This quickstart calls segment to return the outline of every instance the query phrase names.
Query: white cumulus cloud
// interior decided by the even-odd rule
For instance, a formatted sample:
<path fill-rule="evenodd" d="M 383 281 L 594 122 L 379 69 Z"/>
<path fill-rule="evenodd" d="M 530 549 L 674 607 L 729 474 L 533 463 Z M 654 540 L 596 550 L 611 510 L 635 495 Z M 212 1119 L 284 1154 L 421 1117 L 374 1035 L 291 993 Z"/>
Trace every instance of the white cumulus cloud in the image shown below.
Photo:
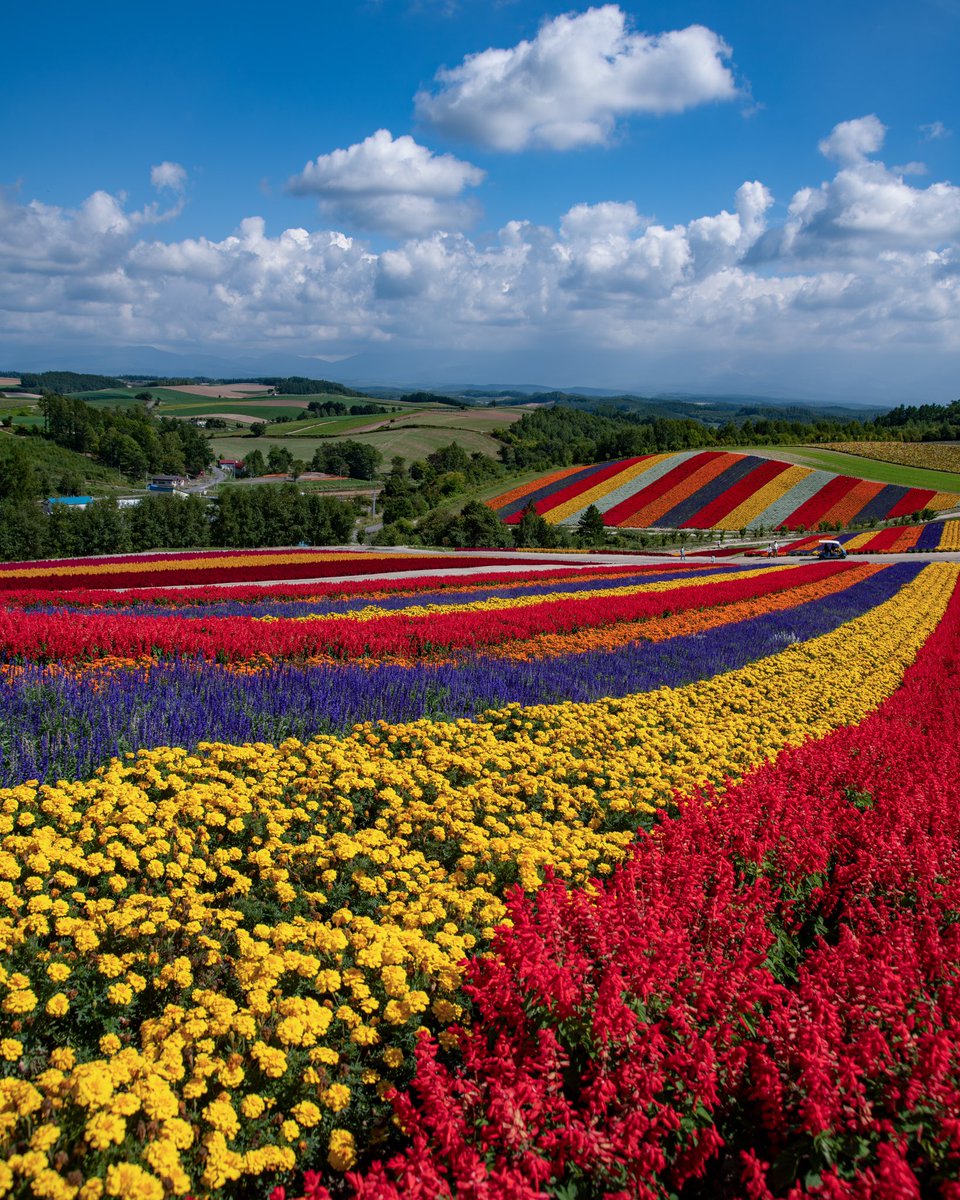
<path fill-rule="evenodd" d="M 317 195 L 324 216 L 359 228 L 401 235 L 423 235 L 439 228 L 456 229 L 467 227 L 476 216 L 476 204 L 458 199 L 466 188 L 478 185 L 485 178 L 483 170 L 450 154 L 437 155 L 407 135 L 394 138 L 388 129 L 380 129 L 362 142 L 318 157 L 288 181 L 288 190 L 297 195 Z"/>
<path fill-rule="evenodd" d="M 877 140 L 861 122 L 845 122 L 825 140 L 829 153 L 844 153 L 831 178 L 785 197 L 786 218 L 777 219 L 770 190 L 759 180 L 744 182 L 726 207 L 679 224 L 644 214 L 634 201 L 573 205 L 550 226 L 517 219 L 474 239 L 454 227 L 404 236 L 376 253 L 348 228 L 291 228 L 272 234 L 261 217 L 247 217 L 230 236 L 163 240 L 145 227 L 160 218 L 126 209 L 122 199 L 100 190 L 72 210 L 0 193 L 0 353 L 14 366 L 25 344 L 67 356 L 70 346 L 153 344 L 173 349 L 298 355 L 336 359 L 353 354 L 404 353 L 415 367 L 432 353 L 471 354 L 485 378 L 535 377 L 558 382 L 601 381 L 606 363 L 626 364 L 615 386 L 647 387 L 651 365 L 669 360 L 707 383 L 720 363 L 750 371 L 761 361 L 792 384 L 822 368 L 823 382 L 834 387 L 843 374 L 852 388 L 890 395 L 898 380 L 953 388 L 960 365 L 960 188 L 941 181 L 914 186 L 868 151 Z M 457 180 L 423 182 L 414 170 L 386 196 L 457 201 Z M 414 160 L 434 171 L 433 157 L 425 152 Z"/>
<path fill-rule="evenodd" d="M 875 115 L 871 114 L 864 117 L 851 120 L 836 125 L 828 137 L 820 141 L 818 148 L 823 155 L 842 164 L 855 164 L 863 161 L 882 147 L 887 129 Z"/>
<path fill-rule="evenodd" d="M 536 37 L 506 49 L 490 49 L 468 56 L 459 66 L 437 72 L 437 90 L 420 92 L 415 99 L 418 117 L 448 135 L 503 151 L 519 151 L 530 145 L 562 150 L 607 142 L 618 118 L 629 115 L 676 113 L 707 102 L 730 100 L 738 91 L 727 61 L 731 50 L 717 34 L 700 25 L 653 35 L 630 30 L 627 16 L 618 5 L 609 4 L 580 13 L 565 14 L 543 23 Z"/>

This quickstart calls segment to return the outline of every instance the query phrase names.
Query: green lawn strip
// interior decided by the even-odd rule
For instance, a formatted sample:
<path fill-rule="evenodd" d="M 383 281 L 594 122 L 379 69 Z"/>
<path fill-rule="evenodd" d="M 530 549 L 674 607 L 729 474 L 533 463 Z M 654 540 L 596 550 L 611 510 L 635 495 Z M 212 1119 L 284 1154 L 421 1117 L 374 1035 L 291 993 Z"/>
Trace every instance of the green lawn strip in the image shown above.
<path fill-rule="evenodd" d="M 960 473 L 947 472 L 888 463 L 844 453 L 803 446 L 775 447 L 729 447 L 723 448 L 735 453 L 756 455 L 877 482 L 960 493 Z"/>

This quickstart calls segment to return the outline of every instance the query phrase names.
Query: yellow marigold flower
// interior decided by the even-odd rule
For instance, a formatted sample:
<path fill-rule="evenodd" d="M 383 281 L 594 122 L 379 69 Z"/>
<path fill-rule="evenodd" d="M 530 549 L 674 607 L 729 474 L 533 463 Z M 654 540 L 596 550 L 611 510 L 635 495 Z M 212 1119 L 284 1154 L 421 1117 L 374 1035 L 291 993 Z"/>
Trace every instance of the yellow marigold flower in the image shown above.
<path fill-rule="evenodd" d="M 2 1005 L 3 1011 L 12 1015 L 22 1015 L 32 1012 L 37 1004 L 37 998 L 33 991 L 28 988 L 22 988 L 10 992 L 4 999 Z"/>
<path fill-rule="evenodd" d="M 46 1124 L 37 1128 L 30 1140 L 30 1146 L 33 1150 L 46 1153 L 56 1143 L 60 1136 L 60 1127 L 54 1124 Z"/>
<path fill-rule="evenodd" d="M 248 1094 L 242 1101 L 240 1106 L 242 1114 L 249 1119 L 256 1119 L 261 1116 L 265 1109 L 265 1104 L 262 1098 L 256 1094 Z"/>
<path fill-rule="evenodd" d="M 459 1008 L 446 999 L 440 998 L 434 1001 L 431 1007 L 434 1015 L 439 1021 L 448 1024 L 456 1019 L 460 1012 Z"/>
<path fill-rule="evenodd" d="M 119 983 L 110 986 L 107 990 L 107 997 L 111 1003 L 118 1005 L 124 1005 L 129 1004 L 133 997 L 133 990 L 128 983 Z"/>
<path fill-rule="evenodd" d="M 132 1116 L 140 1110 L 142 1106 L 139 1098 L 131 1092 L 127 1091 L 116 1094 L 109 1106 L 109 1111 L 118 1115 L 126 1117 Z"/>
<path fill-rule="evenodd" d="M 289 1142 L 296 1140 L 299 1136 L 300 1131 L 298 1123 L 289 1119 L 282 1122 L 281 1129 L 282 1136 Z"/>
<path fill-rule="evenodd" d="M 165 1190 L 162 1183 L 153 1175 L 133 1163 L 122 1163 L 108 1167 L 106 1182 L 107 1195 L 125 1200 L 164 1200 Z"/>
<path fill-rule="evenodd" d="M 346 1085 L 334 1083 L 321 1094 L 321 1101 L 323 1105 L 334 1112 L 339 1112 L 349 1104 L 351 1095 L 350 1090 Z"/>
<path fill-rule="evenodd" d="M 290 1016 L 280 1021 L 277 1027 L 277 1038 L 286 1045 L 301 1045 L 306 1035 L 306 1029 L 303 1023 L 298 1017 Z"/>
<path fill-rule="evenodd" d="M 0 1042 L 0 1057 L 9 1062 L 14 1062 L 19 1058 L 23 1051 L 23 1043 L 14 1038 L 3 1038 Z"/>
<path fill-rule="evenodd" d="M 163 1120 L 177 1115 L 179 1110 L 177 1098 L 165 1080 L 157 1075 L 153 1075 L 137 1081 L 132 1090 L 141 1100 L 145 1113 L 149 1119 Z"/>
<path fill-rule="evenodd" d="M 228 1100 L 216 1100 L 207 1105 L 203 1110 L 203 1116 L 212 1127 L 222 1133 L 228 1138 L 234 1137 L 240 1129 L 240 1123 L 236 1113 Z"/>
<path fill-rule="evenodd" d="M 233 1054 L 218 1072 L 218 1079 L 224 1087 L 235 1088 L 243 1081 L 245 1074 L 242 1056 L 238 1054 Z"/>
<path fill-rule="evenodd" d="M 301 1125 L 306 1128 L 311 1128 L 317 1125 L 322 1119 L 322 1114 L 320 1108 L 315 1104 L 309 1101 L 302 1101 L 294 1106 L 291 1110 L 292 1114 Z"/>
<path fill-rule="evenodd" d="M 352 1169 L 356 1162 L 356 1154 L 354 1137 L 349 1131 L 341 1129 L 334 1129 L 330 1135 L 327 1158 L 328 1164 L 335 1170 L 342 1172 Z"/>
<path fill-rule="evenodd" d="M 111 1033 L 103 1035 L 98 1042 L 100 1052 L 109 1057 L 116 1054 L 120 1051 L 122 1044 L 118 1036 Z"/>
<path fill-rule="evenodd" d="M 58 983 L 65 981 L 70 976 L 71 972 L 70 968 L 65 963 L 59 962 L 53 962 L 47 968 L 47 974 L 50 979 Z"/>
<path fill-rule="evenodd" d="M 58 1017 L 65 1015 L 69 1010 L 70 1006 L 70 1002 L 66 995 L 62 993 L 55 993 L 47 1002 L 44 1009 L 49 1016 Z"/>
<path fill-rule="evenodd" d="M 122 1143 L 126 1135 L 126 1122 L 121 1116 L 106 1112 L 98 1112 L 87 1121 L 85 1129 L 85 1139 L 93 1149 L 100 1151 L 108 1149 L 110 1145 Z"/>
<path fill-rule="evenodd" d="M 189 1148 L 193 1144 L 194 1136 L 191 1125 L 186 1121 L 178 1117 L 165 1119 L 162 1124 L 163 1136 L 173 1144 L 176 1148 L 181 1150 Z"/>
<path fill-rule="evenodd" d="M 76 1102 L 83 1107 L 90 1108 L 103 1107 L 110 1099 L 114 1090 L 111 1076 L 105 1065 L 97 1062 L 90 1062 L 79 1065 L 74 1069 L 70 1078 L 70 1088 Z"/>
<path fill-rule="evenodd" d="M 390 1047 L 383 1053 L 383 1060 L 386 1066 L 392 1069 L 396 1069 L 402 1065 L 404 1060 L 403 1052 L 398 1047 Z"/>

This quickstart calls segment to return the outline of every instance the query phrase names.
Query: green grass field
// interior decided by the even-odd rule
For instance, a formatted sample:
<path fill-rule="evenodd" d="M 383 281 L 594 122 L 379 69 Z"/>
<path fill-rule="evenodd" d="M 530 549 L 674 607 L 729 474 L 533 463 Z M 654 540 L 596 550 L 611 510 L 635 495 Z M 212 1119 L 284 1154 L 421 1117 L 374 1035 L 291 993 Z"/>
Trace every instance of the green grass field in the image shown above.
<path fill-rule="evenodd" d="M 781 460 L 804 466 L 882 483 L 960 493 L 960 474 L 881 462 L 858 456 L 807 446 L 783 447 L 728 447 L 734 453 L 751 454 Z"/>

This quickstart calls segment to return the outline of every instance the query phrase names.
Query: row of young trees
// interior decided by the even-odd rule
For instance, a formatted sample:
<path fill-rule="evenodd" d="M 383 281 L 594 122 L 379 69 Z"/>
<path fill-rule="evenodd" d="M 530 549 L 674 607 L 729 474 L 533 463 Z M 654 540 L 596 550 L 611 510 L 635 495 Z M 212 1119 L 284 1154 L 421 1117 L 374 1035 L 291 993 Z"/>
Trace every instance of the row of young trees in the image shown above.
<path fill-rule="evenodd" d="M 195 494 L 184 497 L 163 495 L 145 497 L 135 506 L 120 508 L 114 499 L 98 499 L 84 509 L 54 505 L 48 515 L 37 502 L 8 498 L 0 499 L 0 561 L 11 561 L 121 553 L 160 549 L 211 547 L 251 547 L 277 545 L 339 545 L 351 541 L 357 513 L 353 503 L 314 494 L 304 496 L 294 484 L 225 488 L 216 502 Z"/>

